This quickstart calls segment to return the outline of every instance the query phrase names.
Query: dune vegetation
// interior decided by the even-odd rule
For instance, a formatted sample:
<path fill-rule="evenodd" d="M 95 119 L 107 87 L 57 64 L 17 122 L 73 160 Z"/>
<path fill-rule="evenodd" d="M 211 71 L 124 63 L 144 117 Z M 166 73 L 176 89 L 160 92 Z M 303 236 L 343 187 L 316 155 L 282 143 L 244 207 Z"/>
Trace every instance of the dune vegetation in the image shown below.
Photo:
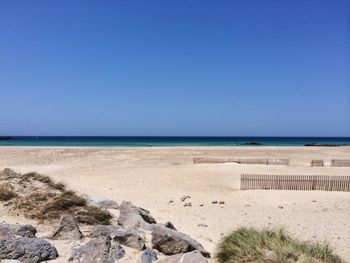
<path fill-rule="evenodd" d="M 282 229 L 276 231 L 264 229 L 263 230 L 259 230 L 252 228 L 245 228 L 244 227 L 236 230 L 224 237 L 218 245 L 215 256 L 219 263 L 241 263 L 245 262 L 276 263 L 292 263 L 296 262 L 303 263 L 345 263 L 339 256 L 335 255 L 330 247 L 326 244 L 304 242 L 296 240 L 287 235 Z"/>
<path fill-rule="evenodd" d="M 93 205 L 88 202 L 86 197 L 80 195 L 71 190 L 67 190 L 65 185 L 61 183 L 55 183 L 50 177 L 36 173 L 29 173 L 23 174 L 17 173 L 10 169 L 6 169 L 0 172 L 0 201 L 4 202 L 3 206 L 11 211 L 18 212 L 29 218 L 43 220 L 58 220 L 64 214 L 68 214 L 74 217 L 77 222 L 89 224 L 109 224 L 112 217 L 108 211 L 97 206 Z"/>

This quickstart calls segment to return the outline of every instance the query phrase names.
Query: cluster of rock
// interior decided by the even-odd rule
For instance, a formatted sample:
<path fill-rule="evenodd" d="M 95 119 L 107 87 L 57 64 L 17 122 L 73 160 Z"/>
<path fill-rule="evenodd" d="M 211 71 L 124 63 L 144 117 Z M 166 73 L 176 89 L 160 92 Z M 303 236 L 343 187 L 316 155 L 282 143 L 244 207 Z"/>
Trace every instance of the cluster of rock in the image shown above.
<path fill-rule="evenodd" d="M 209 252 L 205 250 L 201 244 L 189 236 L 176 230 L 172 223 L 168 222 L 164 224 L 157 223 L 150 213 L 150 212 L 142 208 L 134 206 L 132 203 L 123 201 L 118 208 L 120 212 L 116 225 L 95 225 L 84 236 L 74 218 L 68 215 L 62 216 L 60 220 L 57 228 L 50 237 L 51 239 L 70 240 L 82 240 L 81 245 L 73 248 L 69 261 L 73 263 L 89 263 L 102 262 L 106 263 L 121 262 L 160 263 L 208 263 L 206 257 L 210 257 Z M 34 263 L 54 259 L 58 257 L 57 250 L 47 241 L 35 237 L 36 230 L 33 226 L 27 225 L 8 225 L 2 224 L 0 227 L 0 259 L 12 259 L 24 262 Z M 127 261 L 127 249 L 136 252 L 138 256 L 137 260 Z"/>
<path fill-rule="evenodd" d="M 18 225 L 0 224 L 0 261 L 6 259 L 12 259 L 17 260 L 20 262 L 24 262 L 33 263 L 50 260 L 54 259 L 58 257 L 58 253 L 55 247 L 45 240 L 40 238 L 36 238 L 36 230 L 33 226 L 29 225 Z"/>

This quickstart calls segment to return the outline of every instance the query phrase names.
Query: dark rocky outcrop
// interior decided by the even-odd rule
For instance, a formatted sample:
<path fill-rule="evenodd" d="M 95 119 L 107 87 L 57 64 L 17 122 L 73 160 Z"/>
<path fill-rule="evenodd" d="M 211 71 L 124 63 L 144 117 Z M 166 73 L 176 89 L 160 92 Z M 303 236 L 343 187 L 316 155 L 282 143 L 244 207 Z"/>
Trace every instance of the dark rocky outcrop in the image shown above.
<path fill-rule="evenodd" d="M 78 263 L 94 263 L 98 262 L 105 263 L 113 263 L 120 258 L 124 257 L 125 253 L 124 249 L 120 245 L 119 243 L 114 241 L 109 237 L 100 237 L 98 238 L 94 238 L 84 245 L 73 250 L 72 256 L 70 257 L 69 262 Z"/>
<path fill-rule="evenodd" d="M 72 216 L 68 215 L 63 215 L 60 219 L 58 226 L 55 232 L 53 233 L 52 238 L 55 239 L 69 239 L 78 240 L 83 238 L 83 235 L 79 227 Z"/>
<path fill-rule="evenodd" d="M 28 238 L 6 239 L 0 238 L 0 259 L 14 259 L 18 260 L 22 262 L 31 263 L 35 263 L 54 259 L 58 257 L 58 253 L 55 247 L 54 248 L 51 244 L 44 240 L 39 238 Z"/>
<path fill-rule="evenodd" d="M 35 227 L 31 225 L 17 225 L 5 224 L 1 224 L 0 227 L 0 237 L 5 238 L 12 238 L 21 237 L 34 238 L 37 231 Z"/>
<path fill-rule="evenodd" d="M 250 141 L 252 142 L 246 142 L 244 145 L 259 146 L 263 145 L 262 144 L 258 142 L 254 141 Z"/>
<path fill-rule="evenodd" d="M 159 225 L 153 226 L 152 237 L 152 243 L 153 247 L 162 253 L 166 255 L 172 255 L 182 253 L 190 252 L 196 250 L 200 251 L 205 257 L 210 257 L 209 252 L 204 249 L 202 245 L 193 239 L 189 236 L 185 234 L 169 228 Z"/>
<path fill-rule="evenodd" d="M 333 147 L 346 146 L 346 144 L 335 144 L 319 143 L 306 143 L 308 144 L 304 144 L 304 146 L 311 146 L 326 147 Z"/>

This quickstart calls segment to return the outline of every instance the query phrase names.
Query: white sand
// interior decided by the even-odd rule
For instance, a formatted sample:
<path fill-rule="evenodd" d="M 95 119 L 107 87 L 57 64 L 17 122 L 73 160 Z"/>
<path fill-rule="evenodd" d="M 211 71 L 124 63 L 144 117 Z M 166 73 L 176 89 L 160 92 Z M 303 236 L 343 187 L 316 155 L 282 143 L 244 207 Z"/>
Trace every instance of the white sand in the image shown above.
<path fill-rule="evenodd" d="M 119 148 L 98 148 L 0 147 L 0 169 L 8 167 L 20 172 L 36 171 L 50 176 L 57 181 L 62 181 L 75 191 L 94 197 L 110 198 L 117 201 L 128 200 L 151 211 L 152 215 L 160 222 L 170 221 L 180 230 L 199 240 L 211 253 L 222 234 L 241 226 L 269 227 L 276 228 L 283 227 L 294 237 L 304 240 L 327 242 L 346 260 L 350 261 L 350 192 L 274 191 L 265 190 L 247 191 L 239 191 L 239 179 L 241 173 L 296 174 L 325 175 L 350 175 L 350 168 L 324 167 L 310 168 L 310 159 L 324 159 L 328 166 L 331 159 L 350 159 L 350 147 L 181 147 Z M 291 158 L 290 167 L 280 166 L 225 164 L 192 164 L 192 157 L 221 157 L 238 158 Z M 71 244 L 55 241 L 62 258 L 52 262 L 65 262 L 69 256 Z M 9 215 L 1 207 L 0 214 L 0 221 L 11 223 L 35 222 Z M 183 195 L 189 195 L 193 198 L 186 200 L 192 203 L 192 207 L 184 207 L 179 198 Z M 224 207 L 212 204 L 212 200 L 225 201 Z M 198 224 L 205 224 L 209 227 L 198 227 Z M 46 226 L 38 226 L 43 229 L 47 230 Z M 168 204 L 171 199 L 175 202 Z"/>

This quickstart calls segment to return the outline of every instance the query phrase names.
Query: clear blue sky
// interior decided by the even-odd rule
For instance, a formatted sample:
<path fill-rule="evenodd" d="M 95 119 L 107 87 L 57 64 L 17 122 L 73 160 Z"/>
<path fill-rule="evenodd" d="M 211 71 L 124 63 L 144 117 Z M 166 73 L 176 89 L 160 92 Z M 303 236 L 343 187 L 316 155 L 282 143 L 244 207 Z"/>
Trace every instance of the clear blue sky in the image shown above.
<path fill-rule="evenodd" d="M 0 0 L 0 135 L 149 135 L 316 136 L 350 136 L 350 0 L 285 0 L 225 0 L 221 1 L 193 0 L 179 0 L 67 1 L 32 1 Z"/>

